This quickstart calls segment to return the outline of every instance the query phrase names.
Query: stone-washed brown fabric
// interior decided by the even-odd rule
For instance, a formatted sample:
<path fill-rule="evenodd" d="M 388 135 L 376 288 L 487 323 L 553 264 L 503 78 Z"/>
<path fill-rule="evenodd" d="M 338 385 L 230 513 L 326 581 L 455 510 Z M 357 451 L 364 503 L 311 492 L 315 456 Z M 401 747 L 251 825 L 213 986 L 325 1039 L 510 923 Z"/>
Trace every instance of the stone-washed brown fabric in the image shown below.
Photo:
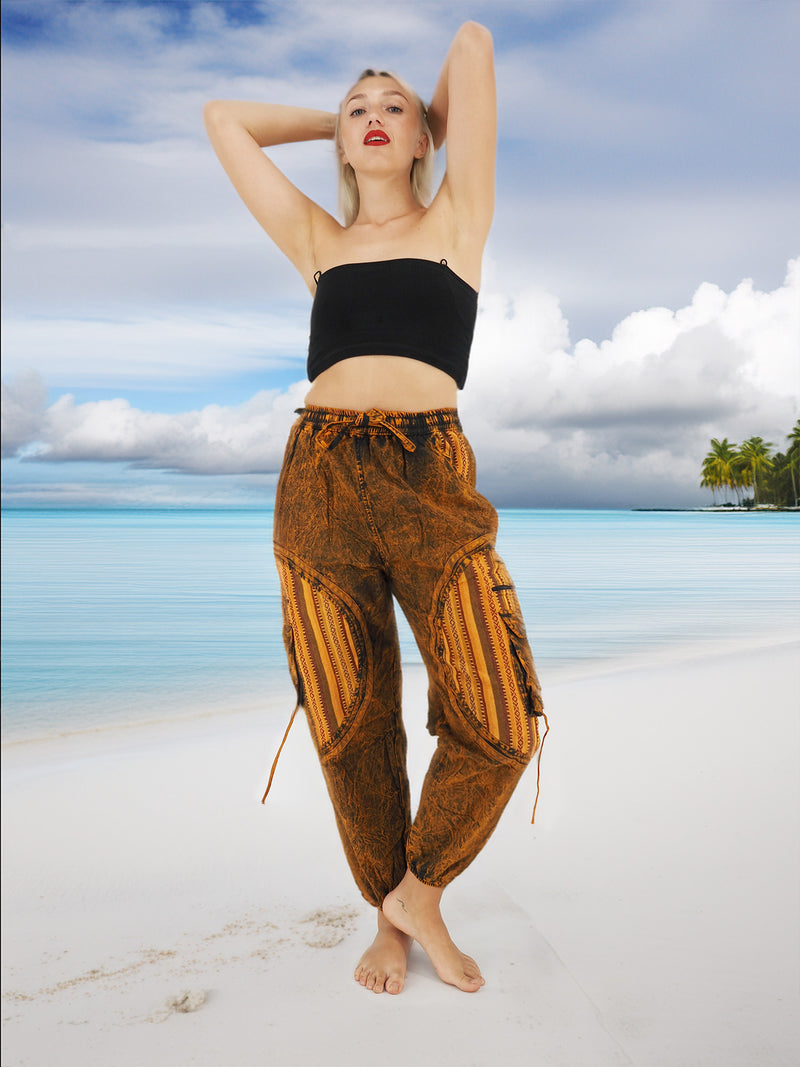
<path fill-rule="evenodd" d="M 409 869 L 424 883 L 442 887 L 464 870 L 484 845 L 539 742 L 540 690 L 514 586 L 494 546 L 498 518 L 491 504 L 476 491 L 474 458 L 454 408 L 412 414 L 378 411 L 363 413 L 311 407 L 302 409 L 289 437 L 276 497 L 274 545 L 282 592 L 285 642 L 290 669 L 318 751 L 348 862 L 363 896 L 377 907 Z M 401 667 L 392 596 L 396 597 L 414 633 L 429 675 L 428 729 L 439 738 L 412 823 L 406 767 L 406 737 L 401 716 Z"/>

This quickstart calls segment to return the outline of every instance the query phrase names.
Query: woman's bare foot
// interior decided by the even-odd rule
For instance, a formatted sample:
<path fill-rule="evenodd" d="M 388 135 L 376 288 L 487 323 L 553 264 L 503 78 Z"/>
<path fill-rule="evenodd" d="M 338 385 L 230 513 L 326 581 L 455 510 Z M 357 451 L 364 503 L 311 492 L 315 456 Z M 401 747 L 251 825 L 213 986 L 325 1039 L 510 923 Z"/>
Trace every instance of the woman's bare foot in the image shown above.
<path fill-rule="evenodd" d="M 439 903 L 443 890 L 421 882 L 408 870 L 402 881 L 383 901 L 383 915 L 398 929 L 418 942 L 429 957 L 439 977 L 445 982 L 467 992 L 476 992 L 485 984 L 477 964 L 473 959 L 460 952 L 452 940 L 441 916 Z"/>
<path fill-rule="evenodd" d="M 364 987 L 376 993 L 387 992 L 391 994 L 399 994 L 403 989 L 405 980 L 408 954 L 412 939 L 390 922 L 378 909 L 378 933 L 370 948 L 365 952 L 355 970 L 355 979 Z"/>

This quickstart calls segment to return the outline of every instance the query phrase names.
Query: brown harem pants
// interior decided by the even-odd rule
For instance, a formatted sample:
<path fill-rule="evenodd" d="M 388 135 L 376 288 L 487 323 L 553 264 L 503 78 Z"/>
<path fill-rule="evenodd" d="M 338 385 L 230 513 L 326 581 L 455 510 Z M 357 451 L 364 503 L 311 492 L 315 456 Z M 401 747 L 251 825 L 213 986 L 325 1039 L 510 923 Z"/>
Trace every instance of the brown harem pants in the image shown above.
<path fill-rule="evenodd" d="M 274 545 L 282 592 L 285 644 L 299 703 L 305 708 L 352 873 L 365 898 L 377 907 L 409 870 L 424 883 L 443 887 L 466 868 L 484 845 L 539 742 L 540 691 L 516 594 L 504 565 L 494 549 L 497 512 L 475 489 L 474 459 L 454 408 L 417 413 L 361 412 L 311 407 L 301 410 L 288 441 L 275 504 Z M 401 716 L 401 669 L 392 595 L 408 619 L 429 674 L 429 730 L 438 740 L 412 824 L 406 768 L 406 738 Z"/>

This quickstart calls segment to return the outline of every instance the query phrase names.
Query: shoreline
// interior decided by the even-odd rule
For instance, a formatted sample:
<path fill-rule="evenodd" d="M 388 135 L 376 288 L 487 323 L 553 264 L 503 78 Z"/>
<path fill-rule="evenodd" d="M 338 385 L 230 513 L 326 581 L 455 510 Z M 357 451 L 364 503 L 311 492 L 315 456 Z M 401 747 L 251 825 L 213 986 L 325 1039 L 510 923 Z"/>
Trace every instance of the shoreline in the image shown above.
<path fill-rule="evenodd" d="M 633 512 L 670 513 L 747 513 L 771 514 L 780 513 L 795 513 L 800 512 L 800 507 L 768 505 L 756 505 L 749 507 L 734 505 L 712 505 L 690 508 L 642 507 L 632 507 L 628 510 Z"/>
<path fill-rule="evenodd" d="M 291 715 L 294 697 L 287 671 L 282 681 L 285 692 L 271 698 L 254 691 L 250 697 L 242 697 L 232 706 L 224 706 L 221 700 L 199 710 L 176 710 L 141 718 L 83 725 L 34 734 L 4 729 L 0 745 L 0 752 L 4 755 L 24 746 L 55 744 L 61 741 L 78 742 L 80 738 L 133 737 L 137 732 L 167 728 L 177 730 L 205 722 L 228 721 L 249 716 L 258 716 L 267 726 L 272 726 Z M 644 671 L 670 664 L 678 664 L 706 657 L 718 657 L 781 647 L 800 642 L 800 628 L 793 630 L 779 630 L 763 635 L 719 637 L 702 642 L 664 644 L 613 657 L 602 657 L 537 666 L 543 686 L 547 688 L 579 680 L 588 680 L 633 670 Z M 403 675 L 406 680 L 425 677 L 425 667 L 420 663 L 403 664 Z"/>
<path fill-rule="evenodd" d="M 352 980 L 352 968 L 372 934 L 374 917 L 350 880 L 308 729 L 294 724 L 265 807 L 258 801 L 286 721 L 267 722 L 259 711 L 114 733 L 14 747 L 4 754 L 4 1067 L 33 1067 L 57 1060 L 66 1067 L 167 1067 L 337 1066 L 379 1060 L 390 1067 L 413 1062 L 492 1063 L 501 1031 L 504 1063 L 528 1067 L 533 1046 L 542 1065 L 601 1067 L 634 1062 L 654 1067 L 788 1067 L 796 1050 L 798 916 L 798 665 L 800 641 L 737 651 L 708 653 L 545 684 L 551 731 L 544 749 L 536 826 L 530 826 L 537 767 L 531 765 L 483 853 L 447 892 L 444 910 L 458 944 L 478 960 L 488 980 L 477 1001 L 440 983 L 418 948 L 412 950 L 407 988 L 399 998 L 369 994 Z M 425 730 L 425 687 L 422 675 L 406 678 L 405 701 L 412 794 L 416 798 L 434 743 Z M 173 1008 L 184 991 L 206 997 L 192 1013 Z"/>
<path fill-rule="evenodd" d="M 18 504 L 5 501 L 0 502 L 0 514 L 4 511 L 113 512 L 182 512 L 186 513 L 217 512 L 230 512 L 261 513 L 274 511 L 274 499 L 265 503 L 251 504 L 121 504 L 56 504 L 50 503 L 34 504 L 30 503 Z M 753 505 L 749 508 L 743 505 L 724 504 L 720 505 L 688 505 L 675 507 L 619 505 L 608 504 L 598 505 L 553 505 L 541 506 L 531 505 L 497 504 L 497 510 L 556 511 L 697 511 L 720 510 L 799 511 L 800 506 L 781 506 L 770 504 Z"/>

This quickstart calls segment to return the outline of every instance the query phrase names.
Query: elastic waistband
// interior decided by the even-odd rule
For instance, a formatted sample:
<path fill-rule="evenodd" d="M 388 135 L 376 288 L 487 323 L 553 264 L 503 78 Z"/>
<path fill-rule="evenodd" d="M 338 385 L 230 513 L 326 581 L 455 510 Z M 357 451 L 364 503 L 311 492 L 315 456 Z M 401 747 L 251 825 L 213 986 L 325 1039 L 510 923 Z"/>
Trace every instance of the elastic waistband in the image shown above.
<path fill-rule="evenodd" d="M 451 428 L 461 430 L 457 408 L 444 408 L 415 412 L 403 412 L 374 409 L 367 411 L 320 407 L 311 405 L 296 410 L 302 421 L 320 429 L 333 426 L 346 432 L 352 430 L 359 434 L 373 436 L 401 434 L 410 438 L 424 438 L 434 430 Z"/>

